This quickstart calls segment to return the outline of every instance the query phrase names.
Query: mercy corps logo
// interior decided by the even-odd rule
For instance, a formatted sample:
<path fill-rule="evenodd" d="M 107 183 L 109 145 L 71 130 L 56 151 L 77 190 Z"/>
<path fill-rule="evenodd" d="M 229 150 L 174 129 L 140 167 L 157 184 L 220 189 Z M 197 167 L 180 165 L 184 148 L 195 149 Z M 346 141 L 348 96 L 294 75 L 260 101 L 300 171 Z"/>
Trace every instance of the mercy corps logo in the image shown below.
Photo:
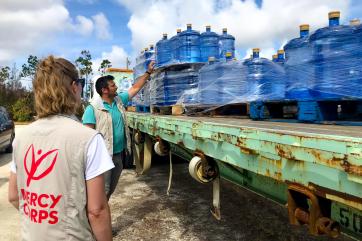
<path fill-rule="evenodd" d="M 24 214 L 34 223 L 40 223 L 47 222 L 50 224 L 54 224 L 58 223 L 58 211 L 55 210 L 57 205 L 61 199 L 63 195 L 57 195 L 46 193 L 42 193 L 32 192 L 31 190 L 21 189 L 22 198 L 24 202 L 23 209 Z M 23 161 L 24 165 L 24 169 L 27 175 L 26 184 L 27 188 L 29 188 L 30 184 L 35 181 L 38 181 L 44 178 L 52 172 L 58 157 L 58 149 L 54 149 L 46 152 L 43 155 L 43 150 L 40 149 L 36 151 L 34 146 L 32 143 L 28 148 Z"/>

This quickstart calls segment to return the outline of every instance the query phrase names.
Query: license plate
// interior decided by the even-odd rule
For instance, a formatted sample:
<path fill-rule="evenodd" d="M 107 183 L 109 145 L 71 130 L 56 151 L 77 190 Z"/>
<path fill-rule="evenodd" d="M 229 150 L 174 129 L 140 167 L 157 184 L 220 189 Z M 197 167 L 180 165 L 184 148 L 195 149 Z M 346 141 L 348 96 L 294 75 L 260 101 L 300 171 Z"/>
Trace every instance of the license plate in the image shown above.
<path fill-rule="evenodd" d="M 353 208 L 347 206 L 343 204 L 332 202 L 332 219 L 339 222 L 339 223 L 342 227 L 342 228 L 346 229 L 359 237 L 362 237 L 362 212 Z"/>

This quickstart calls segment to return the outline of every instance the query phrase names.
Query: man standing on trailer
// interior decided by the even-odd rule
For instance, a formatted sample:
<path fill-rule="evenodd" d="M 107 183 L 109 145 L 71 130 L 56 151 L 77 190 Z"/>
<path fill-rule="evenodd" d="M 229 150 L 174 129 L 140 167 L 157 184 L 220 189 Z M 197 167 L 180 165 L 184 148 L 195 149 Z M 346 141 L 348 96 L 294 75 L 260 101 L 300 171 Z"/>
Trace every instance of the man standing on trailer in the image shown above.
<path fill-rule="evenodd" d="M 130 136 L 127 125 L 127 120 L 125 114 L 125 107 L 129 100 L 133 98 L 142 88 L 150 77 L 150 76 L 154 69 L 154 63 L 153 61 L 149 64 L 148 69 L 128 91 L 123 93 L 117 94 L 117 87 L 114 81 L 114 77 L 109 75 L 98 78 L 96 82 L 96 90 L 101 98 L 94 98 L 85 111 L 82 118 L 83 124 L 100 132 L 104 137 L 108 151 L 111 156 L 115 166 L 116 167 L 105 173 L 105 189 L 108 200 L 116 187 L 123 168 L 122 162 L 131 151 L 131 147 Z"/>

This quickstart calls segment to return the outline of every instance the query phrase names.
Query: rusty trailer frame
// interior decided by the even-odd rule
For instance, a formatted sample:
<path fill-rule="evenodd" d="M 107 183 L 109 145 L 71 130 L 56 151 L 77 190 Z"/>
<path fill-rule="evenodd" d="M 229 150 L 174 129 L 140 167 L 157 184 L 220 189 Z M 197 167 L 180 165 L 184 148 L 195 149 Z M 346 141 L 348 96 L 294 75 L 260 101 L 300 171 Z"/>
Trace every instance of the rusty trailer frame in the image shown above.
<path fill-rule="evenodd" d="M 206 156 L 216 161 L 221 177 L 252 190 L 288 206 L 290 223 L 298 225 L 303 224 L 309 225 L 309 231 L 313 234 L 327 234 L 333 237 L 339 233 L 339 225 L 344 232 L 350 234 L 358 239 L 362 238 L 362 127 L 356 126 L 342 126 L 254 121 L 246 119 L 198 117 L 154 115 L 150 114 L 128 112 L 127 115 L 130 128 L 165 141 L 171 144 L 171 150 L 177 154 L 187 159 L 193 156 L 195 152 L 202 153 Z"/>

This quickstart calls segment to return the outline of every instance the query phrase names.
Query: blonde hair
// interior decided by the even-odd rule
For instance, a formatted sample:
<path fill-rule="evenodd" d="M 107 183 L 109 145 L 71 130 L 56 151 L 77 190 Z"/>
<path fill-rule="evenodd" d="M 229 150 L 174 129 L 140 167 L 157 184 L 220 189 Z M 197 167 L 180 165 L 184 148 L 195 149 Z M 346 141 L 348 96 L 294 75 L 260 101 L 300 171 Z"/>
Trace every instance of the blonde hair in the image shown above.
<path fill-rule="evenodd" d="M 75 114 L 80 103 L 72 92 L 72 87 L 71 89 L 72 82 L 78 80 L 78 72 L 73 64 L 67 60 L 62 58 L 56 58 L 51 55 L 39 62 L 33 83 L 33 85 L 35 100 L 35 109 L 39 118 L 41 118 L 56 114 L 66 114 L 70 115 Z"/>

